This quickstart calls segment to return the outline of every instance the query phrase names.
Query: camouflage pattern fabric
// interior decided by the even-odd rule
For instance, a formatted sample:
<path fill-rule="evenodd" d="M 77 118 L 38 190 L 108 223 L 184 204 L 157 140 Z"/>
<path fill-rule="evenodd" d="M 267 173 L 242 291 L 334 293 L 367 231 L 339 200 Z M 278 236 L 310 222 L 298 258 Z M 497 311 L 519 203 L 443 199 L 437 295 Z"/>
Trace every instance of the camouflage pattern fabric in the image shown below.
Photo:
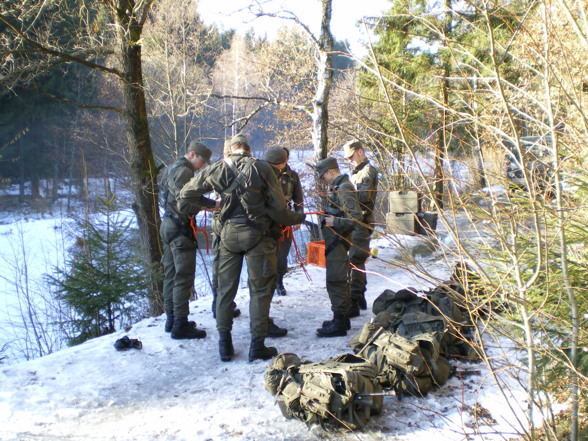
<path fill-rule="evenodd" d="M 349 431 L 364 427 L 372 415 L 379 414 L 382 408 L 382 395 L 371 396 L 382 391 L 376 379 L 377 371 L 376 366 L 364 359 L 351 354 L 345 354 L 317 363 L 302 361 L 295 354 L 285 353 L 277 355 L 267 370 L 265 376 L 266 390 L 275 396 L 284 417 L 298 419 L 310 425 L 320 425 L 323 429 Z"/>

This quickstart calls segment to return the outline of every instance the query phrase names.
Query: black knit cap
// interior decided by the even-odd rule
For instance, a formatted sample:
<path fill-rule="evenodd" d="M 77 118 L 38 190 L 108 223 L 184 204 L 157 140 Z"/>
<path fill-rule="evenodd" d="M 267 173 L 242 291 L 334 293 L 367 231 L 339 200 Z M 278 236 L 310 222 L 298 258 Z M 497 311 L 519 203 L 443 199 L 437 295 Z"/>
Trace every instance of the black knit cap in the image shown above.
<path fill-rule="evenodd" d="M 281 147 L 272 147 L 267 149 L 263 158 L 268 162 L 272 164 L 280 164 L 286 162 L 288 158 L 287 152 Z"/>

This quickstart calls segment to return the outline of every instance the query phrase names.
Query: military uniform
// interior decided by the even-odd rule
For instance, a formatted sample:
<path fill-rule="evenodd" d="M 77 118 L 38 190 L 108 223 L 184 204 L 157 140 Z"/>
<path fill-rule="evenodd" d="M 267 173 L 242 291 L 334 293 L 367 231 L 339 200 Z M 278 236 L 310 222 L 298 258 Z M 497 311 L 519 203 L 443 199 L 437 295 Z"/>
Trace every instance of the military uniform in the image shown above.
<path fill-rule="evenodd" d="M 333 313 L 337 315 L 347 316 L 349 305 L 349 291 L 348 278 L 349 262 L 348 257 L 353 231 L 357 221 L 362 218 L 361 210 L 356 198 L 356 190 L 345 173 L 334 179 L 329 192 L 327 204 L 325 208 L 325 214 L 334 216 L 334 227 L 323 226 L 323 235 L 325 239 L 326 271 L 326 285 Z"/>
<path fill-rule="evenodd" d="M 278 173 L 278 181 L 280 184 L 285 198 L 290 209 L 298 213 L 303 213 L 303 195 L 299 175 L 287 165 L 284 169 Z M 278 286 L 280 286 L 283 278 L 288 269 L 288 257 L 293 239 L 292 234 L 283 234 L 278 246 L 277 264 L 278 282 Z"/>
<path fill-rule="evenodd" d="M 353 169 L 351 177 L 351 181 L 354 185 L 357 191 L 357 199 L 360 205 L 362 213 L 361 222 L 357 223 L 352 234 L 352 246 L 349 252 L 349 261 L 351 265 L 350 278 L 350 297 L 354 306 L 359 305 L 366 310 L 365 299 L 366 284 L 365 263 L 370 254 L 370 238 L 373 230 L 372 225 L 374 221 L 373 212 L 376 200 L 378 181 L 378 173 L 375 167 L 370 164 L 368 159 L 366 158 Z M 358 270 L 353 270 L 354 265 Z"/>
<path fill-rule="evenodd" d="M 220 237 L 218 268 L 218 289 L 216 310 L 217 328 L 221 337 L 226 336 L 231 331 L 233 322 L 233 302 L 237 292 L 243 260 L 246 257 L 249 278 L 248 282 L 250 293 L 250 329 L 253 347 L 254 337 L 261 341 L 261 348 L 268 331 L 269 313 L 273 289 L 276 281 L 276 235 L 279 231 L 278 225 L 289 225 L 301 223 L 304 219 L 304 214 L 290 212 L 288 208 L 271 166 L 267 162 L 254 160 L 248 152 L 240 150 L 213 165 L 195 177 L 182 189 L 179 200 L 180 210 L 188 213 L 193 210 L 194 205 L 198 206 L 204 194 L 214 191 L 221 195 L 221 210 L 218 217 L 222 225 Z M 230 361 L 231 354 L 223 353 L 223 348 L 221 344 L 221 360 Z M 233 191 L 228 192 L 235 180 L 242 178 L 242 183 L 233 187 Z M 250 359 L 259 357 L 253 357 L 250 351 Z"/>
<path fill-rule="evenodd" d="M 190 225 L 189 217 L 179 211 L 176 202 L 181 189 L 194 175 L 195 170 L 190 161 L 182 156 L 169 168 L 163 183 L 165 211 L 160 229 L 160 236 L 162 240 L 164 249 L 162 260 L 164 271 L 163 291 L 164 309 L 169 319 L 178 318 L 186 318 L 189 314 L 189 301 L 194 283 L 197 243 Z M 215 202 L 205 198 L 201 203 L 206 206 L 214 207 Z M 169 326 L 165 326 L 167 332 Z"/>

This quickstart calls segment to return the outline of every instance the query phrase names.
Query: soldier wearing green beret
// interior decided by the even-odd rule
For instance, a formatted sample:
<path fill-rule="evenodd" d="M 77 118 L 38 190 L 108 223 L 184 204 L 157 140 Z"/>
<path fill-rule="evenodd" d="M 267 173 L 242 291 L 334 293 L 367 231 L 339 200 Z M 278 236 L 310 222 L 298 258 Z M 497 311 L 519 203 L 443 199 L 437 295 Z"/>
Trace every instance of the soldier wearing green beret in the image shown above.
<path fill-rule="evenodd" d="M 323 326 L 317 330 L 317 336 L 324 337 L 345 336 L 350 328 L 348 315 L 350 302 L 348 279 L 349 266 L 348 253 L 351 242 L 351 236 L 357 221 L 361 220 L 361 210 L 356 198 L 356 190 L 346 174 L 341 174 L 337 161 L 334 157 L 329 157 L 315 164 L 316 176 L 329 186 L 328 200 L 325 209 L 325 215 L 322 230 L 325 241 L 326 273 L 326 285 L 333 313 L 333 319 L 323 322 Z"/>
<path fill-rule="evenodd" d="M 164 309 L 166 315 L 165 332 L 171 332 L 172 339 L 191 339 L 202 338 L 206 336 L 206 332 L 196 328 L 194 321 L 188 321 L 189 309 L 189 301 L 193 287 L 195 272 L 197 242 L 191 227 L 189 216 L 179 211 L 177 201 L 181 188 L 193 177 L 195 172 L 201 170 L 209 164 L 211 152 L 208 148 L 199 142 L 193 141 L 189 146 L 186 154 L 169 167 L 161 186 L 164 192 L 163 199 L 165 210 L 160 229 L 160 236 L 162 240 L 164 249 L 162 260 L 164 271 L 163 291 Z M 206 207 L 214 208 L 215 202 L 206 198 L 201 204 Z"/>
<path fill-rule="evenodd" d="M 357 190 L 357 198 L 361 208 L 362 214 L 361 222 L 357 223 L 352 235 L 352 246 L 349 252 L 350 268 L 350 296 L 351 302 L 349 316 L 356 317 L 360 315 L 360 309 L 367 310 L 367 303 L 365 297 L 367 283 L 365 271 L 365 264 L 370 254 L 370 240 L 373 229 L 374 218 L 373 213 L 376 199 L 378 183 L 378 170 L 369 162 L 362 144 L 358 141 L 349 141 L 343 147 L 343 154 L 353 167 L 350 178 Z"/>

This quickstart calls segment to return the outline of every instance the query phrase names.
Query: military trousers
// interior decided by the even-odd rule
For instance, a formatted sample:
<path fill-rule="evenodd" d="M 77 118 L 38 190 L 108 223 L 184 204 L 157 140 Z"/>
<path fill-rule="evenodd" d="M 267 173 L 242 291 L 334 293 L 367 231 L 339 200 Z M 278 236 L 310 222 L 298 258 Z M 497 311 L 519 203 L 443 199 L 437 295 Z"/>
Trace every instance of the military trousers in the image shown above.
<path fill-rule="evenodd" d="M 234 300 L 237 292 L 244 258 L 246 260 L 248 272 L 248 284 L 250 296 L 250 331 L 252 336 L 261 337 L 267 337 L 269 314 L 277 273 L 276 240 L 268 237 L 255 227 L 242 223 L 233 223 L 229 220 L 223 227 L 219 249 L 218 274 L 218 286 L 216 307 L 217 327 L 218 331 L 232 331 Z"/>
<path fill-rule="evenodd" d="M 340 235 L 329 227 L 323 229 L 323 235 L 325 239 L 326 265 L 326 286 L 331 304 L 331 310 L 338 314 L 347 315 L 349 307 L 349 300 L 350 300 L 348 279 L 349 265 L 348 252 L 351 235 Z"/>
<path fill-rule="evenodd" d="M 189 302 L 193 288 L 195 273 L 197 243 L 192 236 L 188 236 L 178 228 L 168 216 L 163 218 L 160 230 L 160 236 L 162 240 L 164 249 L 161 261 L 164 268 L 163 290 L 164 310 L 167 314 L 172 314 L 176 317 L 180 318 L 189 316 Z"/>
<path fill-rule="evenodd" d="M 356 300 L 360 299 L 365 294 L 367 283 L 365 271 L 365 265 L 366 261 L 370 255 L 370 241 L 372 230 L 362 225 L 357 224 L 353 232 L 351 238 L 352 245 L 349 251 L 350 275 L 349 273 L 350 291 L 350 298 Z"/>

